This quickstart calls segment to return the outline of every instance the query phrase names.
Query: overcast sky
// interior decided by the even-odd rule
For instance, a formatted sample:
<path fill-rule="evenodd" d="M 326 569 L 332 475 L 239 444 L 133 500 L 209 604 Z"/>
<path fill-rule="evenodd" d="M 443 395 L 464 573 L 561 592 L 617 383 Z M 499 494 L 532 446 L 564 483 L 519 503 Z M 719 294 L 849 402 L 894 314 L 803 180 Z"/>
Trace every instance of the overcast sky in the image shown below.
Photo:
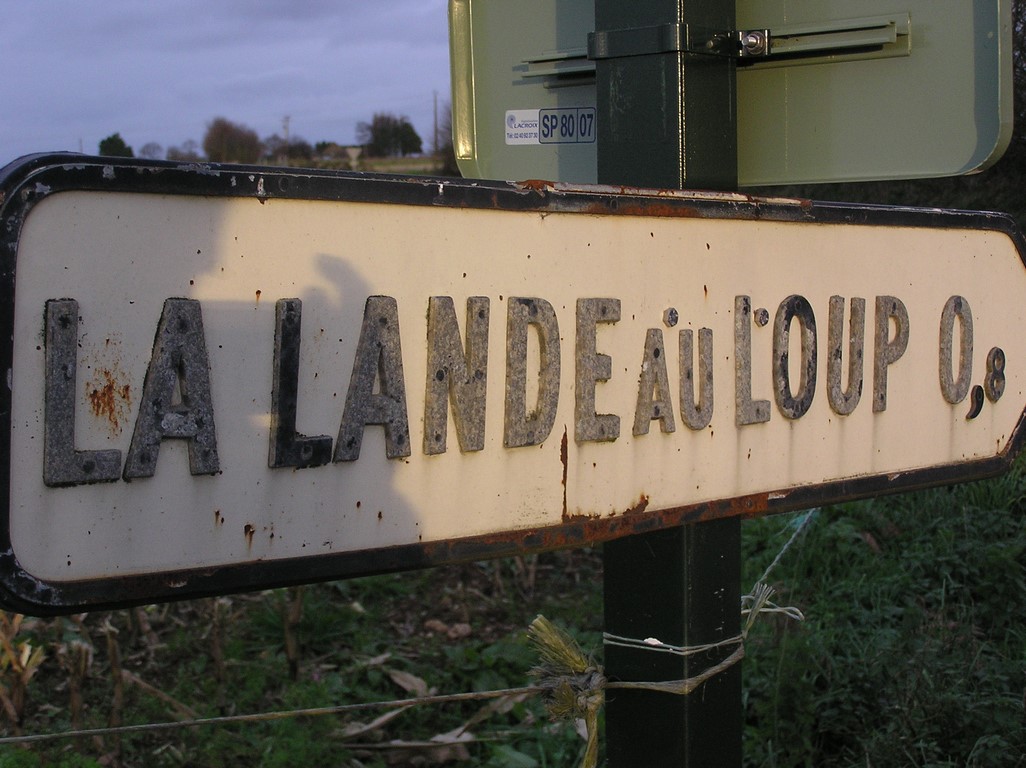
<path fill-rule="evenodd" d="M 381 111 L 409 117 L 429 150 L 432 142 L 435 92 L 440 108 L 449 102 L 447 0 L 56 0 L 0 0 L 0 47 L 6 70 L 0 81 L 0 165 L 32 151 L 70 150 L 96 154 L 99 140 L 117 131 L 137 152 L 150 141 L 166 149 L 191 139 L 201 144 L 207 124 L 218 115 L 249 126 L 262 138 L 283 132 L 283 117 L 290 116 L 290 134 L 310 141 L 355 142 L 356 124 Z"/>

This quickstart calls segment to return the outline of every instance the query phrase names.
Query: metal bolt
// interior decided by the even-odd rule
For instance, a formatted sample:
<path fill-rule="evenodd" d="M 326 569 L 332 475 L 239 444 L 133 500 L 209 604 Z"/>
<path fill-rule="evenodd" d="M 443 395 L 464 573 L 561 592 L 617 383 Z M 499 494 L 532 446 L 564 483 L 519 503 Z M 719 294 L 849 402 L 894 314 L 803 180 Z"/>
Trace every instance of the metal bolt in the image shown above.
<path fill-rule="evenodd" d="M 663 316 L 663 321 L 666 326 L 672 328 L 678 323 L 679 317 L 678 311 L 675 308 L 671 307 L 664 311 Z"/>
<path fill-rule="evenodd" d="M 755 30 L 744 33 L 741 40 L 741 45 L 743 50 L 743 54 L 747 56 L 759 56 L 767 54 L 768 44 L 768 36 L 765 31 L 759 30 Z"/>
<path fill-rule="evenodd" d="M 754 315 L 754 319 L 757 326 L 764 327 L 769 323 L 769 313 L 767 309 L 763 308 L 755 309 Z"/>

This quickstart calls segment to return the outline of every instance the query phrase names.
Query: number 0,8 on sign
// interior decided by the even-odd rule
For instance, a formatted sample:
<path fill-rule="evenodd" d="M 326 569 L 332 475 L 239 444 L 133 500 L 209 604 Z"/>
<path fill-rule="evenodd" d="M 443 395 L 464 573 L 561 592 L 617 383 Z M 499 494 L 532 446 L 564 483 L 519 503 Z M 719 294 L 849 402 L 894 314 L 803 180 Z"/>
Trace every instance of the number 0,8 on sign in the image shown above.
<path fill-rule="evenodd" d="M 1 479 L 8 491 L 0 527 L 0 602 L 28 612 L 55 613 L 348 576 L 588 543 L 700 519 L 766 513 L 996 473 L 1008 465 L 1021 443 L 1024 388 L 1026 279 L 1018 232 L 1005 216 L 767 201 L 738 195 L 436 180 L 421 181 L 229 166 L 178 167 L 172 164 L 55 155 L 26 158 L 3 170 L 3 354 L 8 385 L 0 391 Z"/>

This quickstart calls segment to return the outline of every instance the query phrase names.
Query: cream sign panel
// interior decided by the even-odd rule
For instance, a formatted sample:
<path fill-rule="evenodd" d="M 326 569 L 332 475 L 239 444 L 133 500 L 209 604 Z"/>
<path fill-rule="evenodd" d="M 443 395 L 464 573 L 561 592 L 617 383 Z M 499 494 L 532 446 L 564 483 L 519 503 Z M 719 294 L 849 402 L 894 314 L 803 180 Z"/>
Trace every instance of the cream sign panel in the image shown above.
<path fill-rule="evenodd" d="M 758 513 L 997 472 L 1015 453 L 1023 404 L 1025 274 L 1013 228 L 1003 217 L 846 208 L 722 195 L 698 195 L 333 176 L 295 176 L 273 169 L 186 167 L 48 158 L 7 170 L 5 219 L 13 298 L 9 360 L 9 497 L 4 588 L 9 598 L 53 610 L 373 572 L 463 557 L 567 545 L 708 516 Z"/>

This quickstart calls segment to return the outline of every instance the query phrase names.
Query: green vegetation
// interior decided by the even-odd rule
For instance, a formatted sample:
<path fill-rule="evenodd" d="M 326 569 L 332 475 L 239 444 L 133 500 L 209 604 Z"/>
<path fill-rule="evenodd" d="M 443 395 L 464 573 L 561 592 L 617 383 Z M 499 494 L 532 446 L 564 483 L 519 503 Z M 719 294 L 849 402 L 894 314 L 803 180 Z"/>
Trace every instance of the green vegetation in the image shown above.
<path fill-rule="evenodd" d="M 1026 473 L 1022 466 L 995 480 L 823 508 L 770 575 L 778 604 L 798 606 L 808 618 L 800 624 L 774 614 L 762 617 L 751 634 L 744 666 L 745 758 L 748 766 L 1026 766 L 1026 525 Z M 526 627 L 539 612 L 568 628 L 585 650 L 601 655 L 601 556 L 597 549 L 546 554 L 245 595 L 50 620 L 4 618 L 0 668 L 5 735 L 288 710 L 529 685 L 538 659 L 526 640 Z M 0 746 L 0 767 L 128 765 L 177 766 L 395 765 L 576 766 L 585 744 L 568 723 L 550 723 L 540 701 L 523 695 L 505 699 L 413 708 L 391 716 L 379 710 L 47 742 L 28 747 Z M 788 515 L 746 522 L 744 534 L 745 584 L 754 583 L 790 536 L 800 517 Z"/>
<path fill-rule="evenodd" d="M 370 122 L 360 122 L 357 127 L 357 138 L 367 155 L 373 157 L 391 157 L 418 154 L 422 151 L 422 141 L 407 117 L 394 115 L 387 113 L 376 113 Z"/>
<path fill-rule="evenodd" d="M 263 712 L 397 699 L 422 694 L 489 690 L 530 685 L 527 672 L 537 661 L 526 640 L 526 626 L 539 612 L 559 615 L 586 648 L 599 648 L 601 623 L 600 556 L 591 550 L 472 564 L 253 594 L 50 620 L 27 620 L 6 636 L 11 650 L 0 679 L 7 697 L 16 686 L 21 649 L 44 649 L 46 656 L 29 683 L 19 718 L 4 717 L 4 734 L 41 732 Z M 188 766 L 257 765 L 406 765 L 420 757 L 435 765 L 444 758 L 495 766 L 573 765 L 584 743 L 566 726 L 550 726 L 540 701 L 522 695 L 497 701 L 410 709 L 385 722 L 382 710 L 323 716 L 48 742 L 26 749 L 0 746 L 0 766 L 58 766 L 75 754 L 107 764 Z"/>
<path fill-rule="evenodd" d="M 1021 608 L 1026 598 L 1026 528 L 1023 524 L 1026 484 L 1021 463 L 1012 473 L 997 480 L 827 508 L 772 574 L 780 602 L 800 606 L 808 619 L 801 625 L 769 617 L 751 634 L 745 665 L 746 763 L 755 766 L 1026 766 L 1026 626 Z M 775 553 L 781 535 L 780 520 L 768 519 L 747 523 L 744 558 L 751 573 Z"/>
<path fill-rule="evenodd" d="M 98 151 L 100 155 L 105 156 L 128 157 L 133 157 L 134 155 L 132 148 L 128 146 L 119 133 L 115 133 L 99 141 Z"/>

